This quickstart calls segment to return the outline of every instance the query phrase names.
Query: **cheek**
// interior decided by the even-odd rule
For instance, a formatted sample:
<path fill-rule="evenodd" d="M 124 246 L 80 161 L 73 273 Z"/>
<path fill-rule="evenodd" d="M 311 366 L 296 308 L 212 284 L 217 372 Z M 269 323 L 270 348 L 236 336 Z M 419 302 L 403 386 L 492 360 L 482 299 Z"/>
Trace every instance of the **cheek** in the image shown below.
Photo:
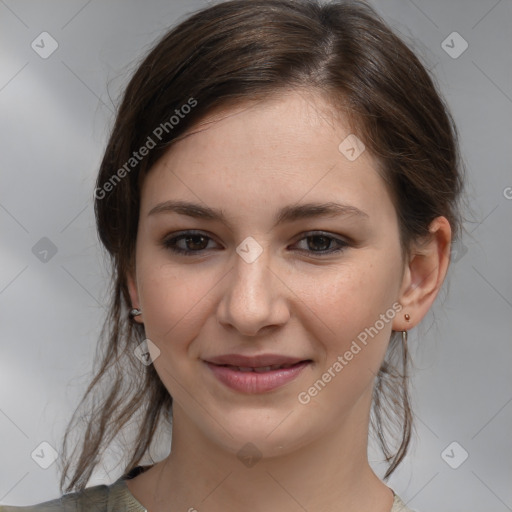
<path fill-rule="evenodd" d="M 381 365 L 386 352 L 392 327 L 392 322 L 396 312 L 392 307 L 395 295 L 391 292 L 398 284 L 388 276 L 391 272 L 382 275 L 368 270 L 364 275 L 347 274 L 323 281 L 318 281 L 315 293 L 309 295 L 309 301 L 304 304 L 315 311 L 320 319 L 313 335 L 317 346 L 316 354 L 322 353 L 312 379 L 306 388 L 302 389 L 298 398 L 301 404 L 306 397 L 310 406 L 325 418 L 331 418 L 343 416 L 358 403 L 363 395 L 369 399 L 369 392 Z M 325 324 L 329 329 L 326 335 Z"/>
<path fill-rule="evenodd" d="M 213 287 L 206 276 L 194 275 L 167 263 L 155 263 L 155 259 L 141 258 L 138 275 L 142 306 L 144 313 L 145 336 L 159 348 L 159 355 L 154 361 L 155 369 L 169 392 L 177 402 L 181 402 L 183 388 L 189 389 L 192 383 L 185 377 L 190 373 L 186 368 L 190 363 L 190 341 L 199 335 L 204 325 L 205 317 L 205 308 L 209 308 L 208 291 Z"/>
<path fill-rule="evenodd" d="M 196 266 L 174 265 L 165 260 L 165 256 L 157 251 L 143 251 L 139 254 L 137 273 L 141 305 L 144 312 L 144 321 L 146 336 L 159 346 L 160 350 L 171 351 L 186 349 L 188 341 L 196 336 L 204 324 L 206 312 L 211 310 L 215 287 L 219 280 L 218 274 L 206 269 L 200 269 Z"/>
<path fill-rule="evenodd" d="M 375 323 L 380 314 L 384 314 L 391 307 L 397 296 L 400 284 L 400 269 L 396 262 L 392 263 L 381 260 L 378 264 L 371 262 L 377 258 L 371 257 L 358 257 L 357 260 L 322 273 L 317 273 L 308 280 L 298 274 L 296 282 L 295 292 L 312 311 L 333 331 L 350 335 L 356 335 L 358 331 Z"/>
<path fill-rule="evenodd" d="M 315 338 L 322 348 L 325 358 L 321 361 L 322 371 L 331 368 L 341 355 L 342 372 L 339 365 L 331 371 L 344 377 L 336 379 L 340 385 L 356 388 L 365 387 L 377 372 L 385 354 L 392 329 L 392 322 L 397 313 L 395 308 L 400 308 L 396 301 L 400 284 L 401 271 L 399 254 L 393 252 L 369 251 L 359 253 L 358 257 L 331 271 L 318 274 L 312 282 L 302 281 L 305 286 L 296 290 L 298 296 L 304 297 L 305 308 L 314 312 L 318 320 Z"/>

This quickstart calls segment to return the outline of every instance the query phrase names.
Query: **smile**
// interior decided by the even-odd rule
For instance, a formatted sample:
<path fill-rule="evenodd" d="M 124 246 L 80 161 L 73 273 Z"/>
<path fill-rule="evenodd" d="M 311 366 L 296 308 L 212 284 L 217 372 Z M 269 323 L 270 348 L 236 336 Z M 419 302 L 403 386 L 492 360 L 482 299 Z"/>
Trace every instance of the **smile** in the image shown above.
<path fill-rule="evenodd" d="M 311 362 L 311 360 L 297 362 L 293 364 L 280 364 L 254 367 L 246 366 L 237 366 L 226 364 L 221 365 L 208 362 L 206 364 L 219 382 L 233 390 L 244 393 L 265 393 L 276 389 L 294 380 Z"/>

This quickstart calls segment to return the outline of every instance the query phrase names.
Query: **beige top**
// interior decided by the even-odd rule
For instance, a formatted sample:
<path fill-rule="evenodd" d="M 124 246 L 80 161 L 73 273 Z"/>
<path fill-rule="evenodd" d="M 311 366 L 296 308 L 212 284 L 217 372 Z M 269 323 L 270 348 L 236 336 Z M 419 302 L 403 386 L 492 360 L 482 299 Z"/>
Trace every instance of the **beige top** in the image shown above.
<path fill-rule="evenodd" d="M 139 503 L 130 492 L 126 484 L 126 480 L 134 477 L 150 466 L 138 466 L 109 486 L 105 485 L 99 485 L 87 488 L 79 492 L 64 494 L 61 498 L 30 506 L 16 506 L 0 505 L 0 512 L 115 512 L 148 512 L 143 505 Z M 394 492 L 394 500 L 391 512 L 412 512 Z"/>

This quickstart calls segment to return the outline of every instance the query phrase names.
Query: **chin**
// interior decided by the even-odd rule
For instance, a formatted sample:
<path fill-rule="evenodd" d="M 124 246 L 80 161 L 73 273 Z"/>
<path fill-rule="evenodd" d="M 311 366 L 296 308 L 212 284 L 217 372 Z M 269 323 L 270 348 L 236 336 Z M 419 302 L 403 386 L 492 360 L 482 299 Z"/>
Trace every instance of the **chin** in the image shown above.
<path fill-rule="evenodd" d="M 266 415 L 266 420 L 262 418 L 263 413 L 256 412 L 252 413 L 243 412 L 243 417 L 226 417 L 225 425 L 229 425 L 228 433 L 217 425 L 206 427 L 207 436 L 224 450 L 238 457 L 272 458 L 289 454 L 312 441 L 315 437 L 311 431 L 304 431 L 305 422 L 301 422 L 303 428 L 299 428 L 295 421 L 290 421 L 292 414 L 289 419 L 285 419 L 290 411 L 277 414 Z"/>

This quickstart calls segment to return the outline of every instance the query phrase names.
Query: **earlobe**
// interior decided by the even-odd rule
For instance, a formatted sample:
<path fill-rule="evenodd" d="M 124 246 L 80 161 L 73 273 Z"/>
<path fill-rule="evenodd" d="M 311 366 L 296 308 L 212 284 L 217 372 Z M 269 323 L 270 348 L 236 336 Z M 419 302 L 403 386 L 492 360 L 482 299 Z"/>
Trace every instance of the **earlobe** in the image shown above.
<path fill-rule="evenodd" d="M 135 321 L 139 323 L 143 323 L 142 318 L 142 311 L 140 306 L 139 297 L 135 276 L 130 272 L 127 276 L 127 285 L 132 307 L 129 314 L 131 318 Z"/>
<path fill-rule="evenodd" d="M 451 229 L 449 222 L 445 217 L 438 217 L 430 224 L 428 237 L 414 244 L 411 250 L 410 257 L 404 272 L 400 294 L 399 301 L 403 308 L 403 313 L 409 315 L 410 321 L 406 321 L 404 316 L 396 317 L 392 329 L 399 331 L 407 330 L 417 325 L 426 314 L 437 296 L 446 276 L 450 257 Z"/>

